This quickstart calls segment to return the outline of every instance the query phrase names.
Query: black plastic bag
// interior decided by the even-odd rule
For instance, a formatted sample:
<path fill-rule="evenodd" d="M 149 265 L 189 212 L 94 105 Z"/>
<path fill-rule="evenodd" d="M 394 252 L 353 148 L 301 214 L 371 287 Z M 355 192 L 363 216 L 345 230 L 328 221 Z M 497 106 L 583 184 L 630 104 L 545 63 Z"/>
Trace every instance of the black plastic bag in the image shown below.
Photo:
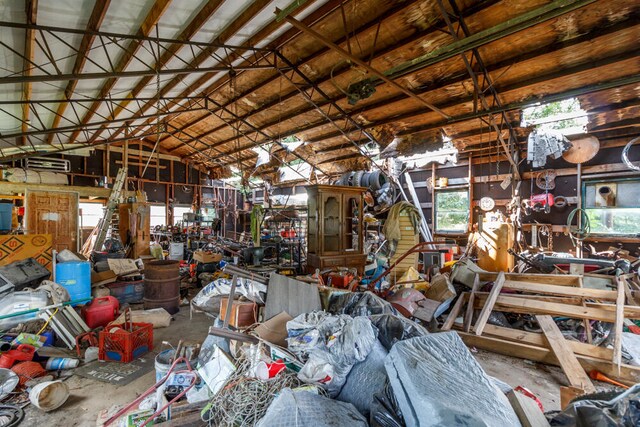
<path fill-rule="evenodd" d="M 423 336 L 429 333 L 425 328 L 413 321 L 398 315 L 386 314 L 370 316 L 370 320 L 378 330 L 378 339 L 389 352 L 394 344 L 400 341 L 415 337 Z"/>
<path fill-rule="evenodd" d="M 594 426 L 603 427 L 615 426 L 632 427 L 640 426 L 640 383 L 627 390 L 615 397 L 606 400 L 598 398 L 598 394 L 591 396 L 583 396 L 571 402 L 567 408 L 549 421 L 551 426 L 580 427 L 590 427 Z"/>

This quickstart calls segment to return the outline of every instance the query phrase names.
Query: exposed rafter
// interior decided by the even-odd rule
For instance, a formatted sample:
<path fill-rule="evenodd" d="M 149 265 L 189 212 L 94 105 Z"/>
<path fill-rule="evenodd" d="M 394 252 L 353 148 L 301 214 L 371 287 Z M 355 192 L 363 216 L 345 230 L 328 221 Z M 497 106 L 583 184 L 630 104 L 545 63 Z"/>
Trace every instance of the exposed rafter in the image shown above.
<path fill-rule="evenodd" d="M 23 76 L 27 77 L 31 76 L 33 68 L 35 45 L 35 41 L 36 31 L 33 29 L 26 29 L 25 34 L 23 70 Z M 26 6 L 25 11 L 27 23 L 32 25 L 36 23 L 37 18 L 38 0 L 26 0 Z M 26 132 L 29 128 L 30 116 L 30 106 L 26 104 L 22 106 L 22 121 L 21 126 L 22 132 Z M 27 100 L 31 99 L 32 87 L 30 82 L 23 82 L 23 99 Z M 20 145 L 24 145 L 26 140 L 22 137 L 19 142 Z"/>
<path fill-rule="evenodd" d="M 224 28 L 220 34 L 211 42 L 214 44 L 224 44 L 261 11 L 269 4 L 271 0 L 255 0 L 237 18 Z M 190 24 L 187 29 L 182 33 L 181 37 L 185 39 L 189 39 L 199 30 L 223 1 L 210 1 Z M 212 47 L 204 49 L 189 63 L 188 67 L 199 67 L 216 49 L 212 44 Z M 163 96 L 180 83 L 181 83 L 181 77 L 175 77 L 163 86 L 158 96 Z M 149 80 L 143 79 L 134 89 L 131 93 L 134 97 L 148 84 Z M 147 103 L 139 110 L 139 114 L 143 113 L 153 106 L 153 103 Z M 167 56 L 163 55 L 158 63 L 163 64 L 172 56 Z M 118 108 L 114 113 L 114 117 L 121 113 Z M 100 130 L 94 134 L 94 139 L 100 134 Z"/>
<path fill-rule="evenodd" d="M 87 56 L 95 38 L 95 33 L 91 33 L 99 30 L 110 4 L 110 0 L 96 2 L 95 4 L 87 26 L 88 33 L 83 36 L 73 68 L 72 75 L 80 75 L 85 65 Z M 54 128 L 58 127 L 68 104 L 66 103 L 60 103 L 50 128 Z M 76 78 L 69 78 L 67 85 L 64 91 L 64 98 L 69 99 L 72 97 L 78 82 Z M 47 140 L 48 143 L 51 143 L 55 134 L 50 134 Z"/>
<path fill-rule="evenodd" d="M 166 64 L 185 45 L 184 42 L 189 41 L 202 27 L 221 5 L 224 0 L 209 0 L 179 35 L 176 41 L 170 43 L 151 69 L 158 70 Z M 158 13 L 150 13 L 141 27 L 140 32 L 146 31 L 145 38 L 153 42 L 153 38 L 148 38 L 160 17 Z M 138 82 L 128 96 L 134 99 L 151 81 L 154 76 L 146 76 Z M 112 119 L 116 117 L 129 105 L 127 101 L 121 103 L 116 107 L 111 115 Z M 123 58 L 122 64 L 122 68 L 116 66 L 116 70 L 123 71 L 132 59 L 132 58 Z M 216 49 L 214 47 L 202 47 L 201 53 L 206 51 L 207 58 L 212 50 Z M 103 131 L 97 130 L 92 137 L 92 142 L 96 140 Z M 140 43 L 136 43 L 131 50 L 135 51 L 140 47 Z M 70 142 L 72 142 L 77 138 L 78 134 L 73 134 Z M 83 124 L 89 120 L 86 115 Z M 160 38 L 156 36 L 156 41 L 160 43 Z M 150 21 L 155 21 L 152 26 Z"/>
<path fill-rule="evenodd" d="M 228 100 L 221 102 L 223 106 L 227 107 L 276 81 L 281 77 L 280 73 L 273 73 L 273 75 L 263 80 L 258 84 L 234 96 Z M 392 8 L 373 21 L 368 23 L 357 30 L 357 34 L 374 29 L 386 19 L 405 10 L 407 6 L 419 0 L 410 0 Z M 286 94 L 281 94 L 272 101 L 262 105 L 258 109 L 246 114 L 240 116 L 246 120 L 249 115 L 272 107 L 281 102 L 285 102 L 300 94 L 294 87 L 291 91 Z M 316 52 L 304 59 L 303 63 L 295 64 L 299 67 L 303 66 L 313 60 L 318 58 L 331 50 L 327 47 L 323 47 Z M 203 115 L 198 118 L 191 120 L 181 127 L 181 129 L 186 129 L 203 122 L 207 120 L 209 116 Z M 202 92 L 204 94 L 212 94 L 221 88 L 221 84 L 217 82 Z M 334 75 L 337 78 L 351 68 L 347 65 L 338 69 Z M 309 16 L 302 21 L 307 25 L 313 25 L 317 20 L 315 16 Z M 225 127 L 225 123 L 208 130 L 211 134 Z M 314 82 L 318 85 L 330 81 L 330 77 L 327 76 L 319 81 Z M 384 49 L 380 52 L 376 52 L 375 58 L 383 54 L 392 49 Z M 271 44 L 274 49 L 279 47 L 284 43 L 282 41 Z M 347 37 L 345 36 L 336 42 L 340 44 L 346 41 Z M 333 11 L 340 6 L 341 2 L 335 2 Z M 422 37 L 424 35 L 414 35 L 412 39 Z M 193 92 L 191 91 L 184 91 L 185 96 Z M 294 26 L 293 31 L 302 34 Z M 303 8 L 295 9 L 298 14 Z M 290 37 L 281 37 L 285 40 L 290 40 Z M 142 126 L 135 131 L 143 131 Z M 282 20 L 280 26 L 287 22 Z M 254 37 L 257 42 L 260 38 Z M 310 5 L 308 1 L 305 6 Z M 328 6 L 330 2 L 323 6 Z"/>
<path fill-rule="evenodd" d="M 448 117 L 446 114 L 436 107 L 423 99 L 404 86 L 389 78 L 379 71 L 372 67 L 366 62 L 346 51 L 323 35 L 314 30 L 292 17 L 288 16 L 284 18 L 284 19 L 298 29 L 310 35 L 314 38 L 342 56 L 346 59 L 357 64 L 369 72 L 370 74 L 375 76 L 409 96 L 422 104 L 426 107 L 440 114 L 444 117 Z M 276 13 L 280 12 L 278 9 Z"/>

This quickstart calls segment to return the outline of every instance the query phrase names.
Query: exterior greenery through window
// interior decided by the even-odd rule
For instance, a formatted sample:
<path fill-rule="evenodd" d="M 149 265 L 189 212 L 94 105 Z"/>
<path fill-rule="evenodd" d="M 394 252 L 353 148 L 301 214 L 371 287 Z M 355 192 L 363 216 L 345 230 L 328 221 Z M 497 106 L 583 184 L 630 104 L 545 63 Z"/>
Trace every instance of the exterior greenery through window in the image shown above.
<path fill-rule="evenodd" d="M 591 233 L 596 234 L 636 235 L 640 235 L 640 208 L 608 208 L 604 209 L 594 208 L 587 208 L 586 212 L 590 222 Z"/>
<path fill-rule="evenodd" d="M 440 233 L 455 232 L 463 233 L 467 231 L 469 208 L 469 196 L 467 188 L 462 190 L 437 190 L 435 193 L 435 231 Z"/>
<path fill-rule="evenodd" d="M 636 236 L 640 235 L 640 179 L 613 179 L 611 180 L 586 182 L 583 187 L 583 206 L 590 223 L 590 233 L 598 235 L 619 235 Z M 613 192 L 614 196 L 609 203 L 604 202 L 598 195 L 598 186 L 605 186 Z"/>

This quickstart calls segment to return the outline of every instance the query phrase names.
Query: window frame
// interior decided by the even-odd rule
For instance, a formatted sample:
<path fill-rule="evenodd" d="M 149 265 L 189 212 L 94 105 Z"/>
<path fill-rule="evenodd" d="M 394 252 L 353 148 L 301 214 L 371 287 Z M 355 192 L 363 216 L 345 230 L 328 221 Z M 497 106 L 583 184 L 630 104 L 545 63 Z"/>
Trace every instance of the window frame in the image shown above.
<path fill-rule="evenodd" d="M 183 222 L 183 214 L 182 216 L 181 214 L 179 218 L 176 217 L 176 208 L 186 208 L 190 209 L 187 212 L 189 212 L 193 213 L 193 207 L 192 205 L 184 204 L 174 204 L 172 208 L 172 213 L 173 225 L 177 225 L 177 222 Z"/>
<path fill-rule="evenodd" d="M 94 228 L 98 225 L 100 220 L 104 215 L 104 209 L 106 205 L 106 202 L 102 200 L 86 201 L 88 200 L 79 200 L 78 207 L 79 211 L 78 215 L 80 222 L 78 226 L 84 229 L 90 229 Z M 98 205 L 100 206 L 102 213 L 96 225 L 86 225 L 84 221 L 85 216 L 83 210 L 82 205 L 86 205 L 84 204 Z"/>
<path fill-rule="evenodd" d="M 150 203 L 149 206 L 150 228 L 152 229 L 159 224 L 154 225 L 152 222 L 152 219 L 157 216 L 153 216 L 151 212 L 153 207 L 162 207 L 164 210 L 164 223 L 160 225 L 162 225 L 166 226 L 168 222 L 167 216 L 168 212 L 168 209 L 166 204 L 160 203 Z"/>
<path fill-rule="evenodd" d="M 464 187 L 450 188 L 452 187 L 444 188 L 434 188 L 433 191 L 432 207 L 433 211 L 433 233 L 440 235 L 462 235 L 467 233 L 469 229 L 469 219 L 471 216 L 471 204 L 469 187 L 465 185 Z M 451 193 L 453 192 L 465 192 L 467 197 L 466 216 L 467 216 L 465 224 L 463 228 L 458 230 L 450 230 L 452 229 L 443 230 L 439 229 L 438 220 L 438 194 L 445 193 Z M 444 211 L 447 212 L 459 212 L 457 211 Z"/>
<path fill-rule="evenodd" d="M 610 178 L 584 178 L 581 184 L 581 207 L 586 216 L 588 210 L 613 210 L 636 209 L 640 208 L 640 204 L 634 207 L 595 207 L 597 206 L 589 207 L 587 205 L 587 187 L 591 185 L 596 185 L 602 183 L 619 183 L 632 181 L 640 185 L 640 175 L 625 177 L 617 177 L 613 176 Z M 640 232 L 635 234 L 625 233 L 593 232 L 590 232 L 589 238 L 636 238 L 640 237 Z"/>

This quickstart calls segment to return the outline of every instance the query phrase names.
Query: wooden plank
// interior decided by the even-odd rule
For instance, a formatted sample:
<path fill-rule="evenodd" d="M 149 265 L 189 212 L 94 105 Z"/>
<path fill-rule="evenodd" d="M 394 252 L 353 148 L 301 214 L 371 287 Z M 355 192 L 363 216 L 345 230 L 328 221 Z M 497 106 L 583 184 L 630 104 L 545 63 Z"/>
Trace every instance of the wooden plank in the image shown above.
<path fill-rule="evenodd" d="M 595 388 L 590 379 L 580 365 L 574 353 L 551 316 L 547 315 L 537 315 L 536 318 L 548 342 L 549 346 L 555 355 L 569 381 L 572 386 L 579 387 L 589 392 L 595 392 Z"/>
<path fill-rule="evenodd" d="M 534 295 L 503 294 L 506 296 L 511 296 L 517 298 L 539 301 L 550 302 L 572 305 L 581 305 L 583 299 L 579 297 L 564 297 L 556 296 Z M 488 297 L 489 293 L 485 292 L 476 292 L 476 299 L 474 303 L 476 309 L 481 309 L 484 303 Z"/>
<path fill-rule="evenodd" d="M 515 329 L 508 328 L 487 324 L 484 331 L 484 335 L 490 335 L 509 340 L 542 347 L 546 347 L 546 341 L 544 335 L 538 333 Z M 613 353 L 612 349 L 593 345 L 576 341 L 567 340 L 568 345 L 571 347 L 572 351 L 576 354 L 593 357 L 607 361 L 611 360 Z"/>
<path fill-rule="evenodd" d="M 576 275 L 546 274 L 531 274 L 509 273 L 504 273 L 506 281 L 507 280 L 531 282 L 556 285 L 575 286 L 579 286 L 579 282 L 580 276 Z M 488 281 L 495 280 L 499 273 L 483 272 L 480 275 L 480 281 Z"/>
<path fill-rule="evenodd" d="M 600 320 L 612 323 L 615 322 L 616 304 L 609 304 L 588 302 L 582 307 L 575 307 L 581 305 L 581 298 L 532 295 L 509 295 L 501 294 L 497 300 L 494 309 L 498 311 L 502 311 L 526 314 L 548 314 L 560 316 L 565 315 L 571 317 L 583 319 Z M 623 309 L 624 317 L 630 319 L 640 319 L 640 306 L 627 306 L 625 305 Z M 488 299 L 488 294 L 483 292 L 477 292 L 474 304 L 475 308 L 482 308 L 482 304 Z M 576 310 L 576 308 L 582 308 L 582 310 Z M 533 310 L 539 310 L 534 313 Z M 591 315 L 598 317 L 589 317 Z"/>
<path fill-rule="evenodd" d="M 540 293 L 549 295 L 570 296 L 580 296 L 595 299 L 616 301 L 617 296 L 617 292 L 600 289 L 582 288 L 576 288 L 558 285 L 553 285 L 530 282 L 523 282 L 511 280 L 506 280 L 504 286 L 506 288 L 525 292 Z"/>
<path fill-rule="evenodd" d="M 626 299 L 626 304 L 629 305 L 636 306 L 640 305 L 637 300 L 635 296 L 634 296 L 630 286 L 629 285 L 629 281 L 625 280 L 627 279 L 621 279 L 625 284 L 624 288 Z"/>
<path fill-rule="evenodd" d="M 497 277 L 494 283 L 488 298 L 483 307 L 474 328 L 476 335 L 481 335 L 485 325 L 498 298 L 503 285 L 505 281 L 505 276 L 504 272 L 500 272 Z"/>
<path fill-rule="evenodd" d="M 561 409 L 564 410 L 574 398 L 576 398 L 586 393 L 580 387 L 565 386 L 560 387 Z"/>
<path fill-rule="evenodd" d="M 469 298 L 464 318 L 464 332 L 470 332 L 473 315 L 474 311 L 475 293 L 479 290 L 480 286 L 479 275 L 475 274 L 473 286 L 470 295 L 469 293 Z"/>
<path fill-rule="evenodd" d="M 610 313 L 613 319 L 615 320 L 615 316 L 617 309 L 617 305 L 615 304 L 598 303 L 592 302 L 586 302 L 585 305 L 590 308 L 595 308 L 603 310 Z M 640 319 L 640 307 L 636 306 L 623 305 L 623 313 L 625 318 L 632 319 Z"/>
<path fill-rule="evenodd" d="M 89 197 L 108 198 L 111 192 L 110 188 L 94 187 L 70 186 L 43 184 L 22 183 L 2 182 L 0 185 L 0 194 L 24 193 L 28 190 L 39 191 L 60 191 L 77 192 L 80 197 Z"/>
<path fill-rule="evenodd" d="M 532 300 L 532 299 L 507 296 L 498 296 L 496 303 L 496 310 L 518 313 L 529 314 L 545 314 L 583 319 L 599 320 L 607 322 L 614 322 L 616 316 L 607 310 L 599 308 L 584 307 L 572 305 Z"/>
<path fill-rule="evenodd" d="M 480 336 L 473 334 L 457 331 L 467 346 L 471 346 L 511 357 L 516 357 L 544 363 L 552 365 L 560 365 L 552 351 L 546 348 L 510 341 L 484 335 Z M 585 371 L 597 370 L 609 377 L 626 385 L 632 386 L 640 381 L 640 367 L 623 364 L 620 371 L 609 361 L 605 361 L 592 357 L 580 355 L 576 355 L 577 359 Z"/>
<path fill-rule="evenodd" d="M 585 330 L 586 337 L 589 344 L 592 344 L 593 340 L 593 335 L 591 325 L 591 321 L 587 319 L 583 319 L 583 323 Z M 580 278 L 580 288 L 584 288 L 584 283 L 583 278 Z M 585 300 L 582 300 L 581 304 L 584 308 L 586 305 Z"/>
<path fill-rule="evenodd" d="M 614 325 L 614 339 L 613 362 L 618 367 L 620 367 L 622 360 L 622 338 L 624 315 L 625 305 L 624 307 L 625 295 L 625 281 L 618 278 L 616 279 L 618 286 L 617 290 L 616 311 Z"/>
<path fill-rule="evenodd" d="M 446 331 L 450 330 L 453 326 L 464 304 L 469 298 L 469 294 L 466 292 L 459 296 L 456 302 L 450 312 L 441 328 L 441 331 Z"/>
<path fill-rule="evenodd" d="M 519 419 L 523 427 L 547 427 L 549 424 L 544 414 L 536 402 L 531 398 L 526 396 L 521 393 L 511 389 L 506 395 L 506 396 Z"/>

